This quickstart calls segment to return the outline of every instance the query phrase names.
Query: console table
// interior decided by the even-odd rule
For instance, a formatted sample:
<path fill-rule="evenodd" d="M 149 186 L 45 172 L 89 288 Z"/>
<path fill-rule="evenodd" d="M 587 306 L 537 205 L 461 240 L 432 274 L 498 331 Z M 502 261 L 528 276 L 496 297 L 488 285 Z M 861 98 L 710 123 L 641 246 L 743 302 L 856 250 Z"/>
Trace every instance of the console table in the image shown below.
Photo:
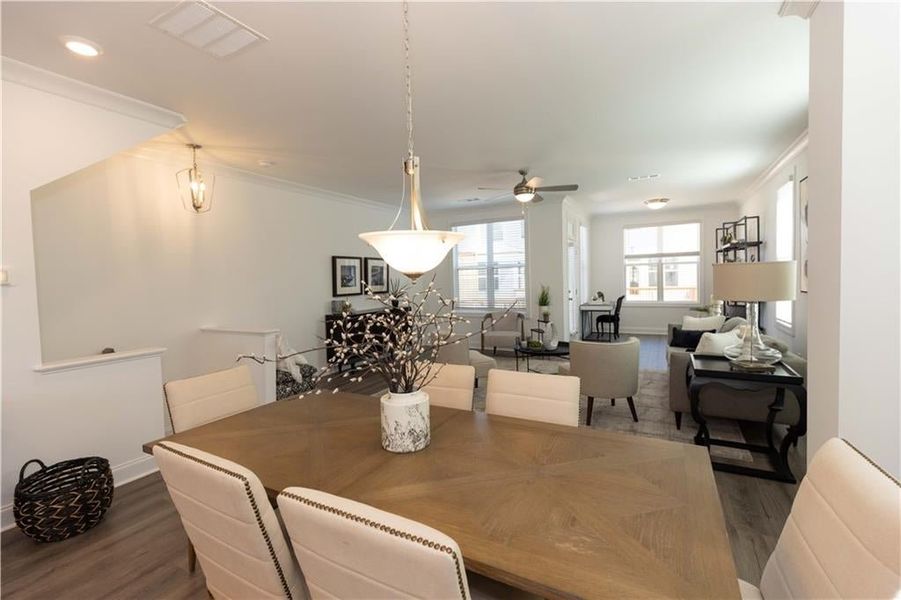
<path fill-rule="evenodd" d="M 708 447 L 715 445 L 743 449 L 753 452 L 766 454 L 774 470 L 759 469 L 710 460 L 715 470 L 753 476 L 790 483 L 797 483 L 789 466 L 787 458 L 789 447 L 806 433 L 806 391 L 803 377 L 783 363 L 776 363 L 774 373 L 751 373 L 733 370 L 728 360 L 724 357 L 692 354 L 686 372 L 686 380 L 692 416 L 698 424 L 698 431 L 694 439 L 695 444 Z M 703 412 L 700 397 L 701 389 L 710 384 L 717 384 L 737 390 L 772 390 L 774 394 L 773 402 L 769 406 L 767 421 L 767 446 L 711 438 Z M 776 416 L 784 407 L 785 390 L 791 391 L 799 401 L 799 422 L 789 426 L 787 434 L 777 450 L 773 437 L 774 423 Z"/>

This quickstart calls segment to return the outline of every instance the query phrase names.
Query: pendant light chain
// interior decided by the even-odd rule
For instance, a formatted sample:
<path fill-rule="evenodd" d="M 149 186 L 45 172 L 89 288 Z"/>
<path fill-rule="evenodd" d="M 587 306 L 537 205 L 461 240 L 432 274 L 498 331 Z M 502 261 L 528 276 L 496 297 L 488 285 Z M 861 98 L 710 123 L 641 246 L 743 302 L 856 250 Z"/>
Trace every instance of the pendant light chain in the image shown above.
<path fill-rule="evenodd" d="M 404 52 L 405 58 L 406 109 L 407 124 L 408 136 L 408 158 L 414 157 L 413 111 L 412 82 L 412 73 L 410 59 L 410 49 L 409 18 L 408 14 L 409 8 L 409 4 L 408 0 L 403 0 L 403 7 Z"/>

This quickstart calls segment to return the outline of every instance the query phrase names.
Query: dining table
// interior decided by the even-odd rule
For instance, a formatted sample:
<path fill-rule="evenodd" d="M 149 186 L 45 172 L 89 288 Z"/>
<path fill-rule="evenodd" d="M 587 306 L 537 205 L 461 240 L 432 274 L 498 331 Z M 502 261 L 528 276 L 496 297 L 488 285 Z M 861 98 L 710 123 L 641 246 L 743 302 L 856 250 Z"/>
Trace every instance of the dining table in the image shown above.
<path fill-rule="evenodd" d="M 273 503 L 282 489 L 295 485 L 322 490 L 424 523 L 456 539 L 468 570 L 546 598 L 740 598 L 734 562 L 708 453 L 699 446 L 594 429 L 545 423 L 436 406 L 430 408 L 431 442 L 423 451 L 396 455 L 381 448 L 379 398 L 341 392 L 281 400 L 143 445 L 148 454 L 160 440 L 181 443 L 238 463 L 256 473 Z"/>

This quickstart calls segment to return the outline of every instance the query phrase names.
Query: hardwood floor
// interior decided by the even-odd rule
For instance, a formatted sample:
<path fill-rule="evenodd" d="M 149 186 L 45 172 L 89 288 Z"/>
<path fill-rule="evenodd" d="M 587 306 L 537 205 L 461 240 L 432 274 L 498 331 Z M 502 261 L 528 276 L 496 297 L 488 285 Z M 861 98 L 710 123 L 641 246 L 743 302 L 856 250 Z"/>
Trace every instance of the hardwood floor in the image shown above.
<path fill-rule="evenodd" d="M 113 505 L 102 523 L 87 533 L 61 543 L 38 545 L 15 529 L 4 532 L 0 538 L 0 584 L 5 599 L 26 599 L 164 598 L 169 599 L 193 598 L 203 600 L 207 598 L 202 571 L 188 574 L 186 552 L 187 538 L 159 475 L 152 475 L 116 489 Z M 716 472 L 715 477 L 739 577 L 756 584 L 787 517 L 797 486 L 743 476 Z M 663 337 L 642 335 L 641 368 L 647 370 L 665 370 L 665 341 Z M 806 462 L 805 441 L 803 437 L 797 449 L 789 454 L 795 476 L 803 477 Z M 743 424 L 742 431 L 749 443 L 761 441 L 762 428 Z M 362 381 L 357 392 L 372 393 L 379 390 L 380 381 Z"/>

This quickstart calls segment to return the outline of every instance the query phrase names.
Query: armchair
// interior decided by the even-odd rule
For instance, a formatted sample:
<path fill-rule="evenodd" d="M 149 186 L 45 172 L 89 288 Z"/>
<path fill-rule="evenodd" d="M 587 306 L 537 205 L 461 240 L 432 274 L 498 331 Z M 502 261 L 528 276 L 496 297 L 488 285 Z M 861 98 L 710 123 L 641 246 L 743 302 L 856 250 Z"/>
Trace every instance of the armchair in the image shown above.
<path fill-rule="evenodd" d="M 522 340 L 526 339 L 525 332 L 525 316 L 521 313 L 489 313 L 482 319 L 481 328 L 484 332 L 481 337 L 481 352 L 485 352 L 486 347 L 491 348 L 496 356 L 498 347 L 512 350 L 517 336 Z M 497 320 L 492 327 L 492 320 Z"/>

